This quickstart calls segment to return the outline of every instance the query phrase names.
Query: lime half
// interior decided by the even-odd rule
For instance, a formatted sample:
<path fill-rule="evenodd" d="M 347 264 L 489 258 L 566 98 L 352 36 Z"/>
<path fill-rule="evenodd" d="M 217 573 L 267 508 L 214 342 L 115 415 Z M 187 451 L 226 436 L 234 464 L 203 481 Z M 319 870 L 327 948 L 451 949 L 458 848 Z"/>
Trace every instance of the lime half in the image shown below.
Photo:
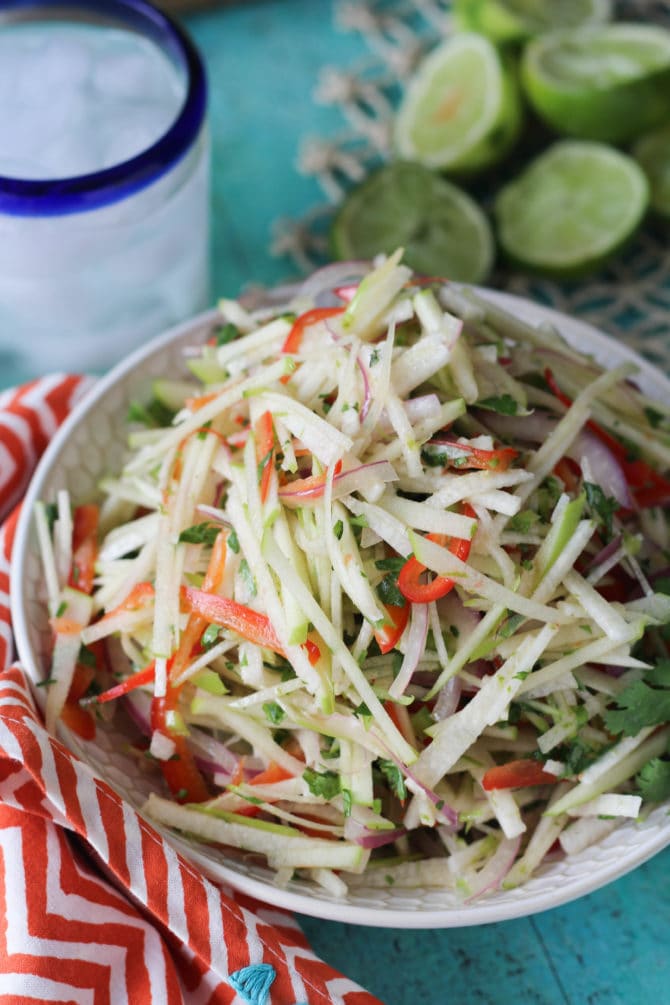
<path fill-rule="evenodd" d="M 633 153 L 645 172 L 649 181 L 651 189 L 651 207 L 660 215 L 670 220 L 670 122 L 664 126 L 641 137 L 633 148 Z"/>
<path fill-rule="evenodd" d="M 557 32 L 539 36 L 526 46 L 522 60 L 522 79 L 528 98 L 540 117 L 559 132 L 576 137 L 617 143 L 630 140 L 670 118 L 670 31 L 658 26 L 622 22 L 579 31 Z"/>
<path fill-rule="evenodd" d="M 556 143 L 532 162 L 520 176 L 501 190 L 495 202 L 495 213 L 500 244 L 509 258 L 523 268 L 545 274 L 567 277 L 581 276 L 602 264 L 634 233 L 643 218 L 649 204 L 649 187 L 643 171 L 633 159 L 606 145 L 592 142 L 567 140 Z"/>
<path fill-rule="evenodd" d="M 331 232 L 331 243 L 334 256 L 341 259 L 370 258 L 381 252 L 391 253 L 398 247 L 405 248 L 404 261 L 417 272 L 467 282 L 482 282 L 489 275 L 494 256 L 494 242 L 488 220 L 475 202 L 462 190 L 427 168 L 414 163 L 396 161 L 373 172 L 365 181 L 350 192 L 335 218 Z"/>
<path fill-rule="evenodd" d="M 467 33 L 453 36 L 430 53 L 420 65 L 409 84 L 396 118 L 394 141 L 399 157 L 446 171 L 473 172 L 494 164 L 506 154 L 519 135 L 522 115 L 520 96 L 514 71 L 502 59 L 494 45 L 481 35 Z"/>
<path fill-rule="evenodd" d="M 480 32 L 498 43 L 521 42 L 540 33 L 554 30 L 580 27 L 607 22 L 611 17 L 611 0 L 454 0 L 454 12 L 457 25 L 467 30 Z"/>

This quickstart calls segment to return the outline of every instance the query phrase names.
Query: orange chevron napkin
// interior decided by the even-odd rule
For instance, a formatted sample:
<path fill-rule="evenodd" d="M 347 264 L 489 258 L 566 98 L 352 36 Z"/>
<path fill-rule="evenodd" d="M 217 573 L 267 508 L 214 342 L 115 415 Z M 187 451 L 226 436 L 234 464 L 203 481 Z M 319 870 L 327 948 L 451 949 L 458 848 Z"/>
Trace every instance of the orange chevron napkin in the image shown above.
<path fill-rule="evenodd" d="M 45 729 L 20 666 L 13 663 L 9 595 L 12 544 L 21 498 L 35 464 L 53 433 L 90 384 L 86 378 L 55 376 L 0 394 L 0 518 L 5 520 L 0 532 L 0 918 L 0 1003 L 141 1003 L 145 1005 L 304 1005 L 381 1005 L 378 999 L 316 957 L 292 915 L 261 904 L 207 880 L 126 803 Z"/>

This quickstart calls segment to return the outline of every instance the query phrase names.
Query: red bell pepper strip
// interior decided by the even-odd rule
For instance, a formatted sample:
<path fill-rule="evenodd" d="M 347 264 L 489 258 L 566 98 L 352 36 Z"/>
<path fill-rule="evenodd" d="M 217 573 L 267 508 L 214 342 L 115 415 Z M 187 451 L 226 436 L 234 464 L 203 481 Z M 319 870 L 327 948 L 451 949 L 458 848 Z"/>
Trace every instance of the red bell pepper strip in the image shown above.
<path fill-rule="evenodd" d="M 461 469 L 470 469 L 505 471 L 520 453 L 512 447 L 501 447 L 490 450 L 480 448 L 455 440 L 435 437 L 428 444 L 450 448 L 455 456 L 450 457 L 447 449 L 447 466 L 451 466 Z"/>
<path fill-rule="evenodd" d="M 165 697 L 154 697 L 151 706 L 151 723 L 152 731 L 158 731 L 169 737 L 174 744 L 174 752 L 171 758 L 159 762 L 163 775 L 174 798 L 179 802 L 203 802 L 210 798 L 210 793 L 204 779 L 197 766 L 186 737 L 172 731 L 169 724 L 169 714 L 177 709 L 181 687 L 171 687 L 169 680 Z"/>
<path fill-rule="evenodd" d="M 308 637 L 301 647 L 304 648 L 307 654 L 310 665 L 315 666 L 321 658 L 321 650 L 317 643 Z"/>
<path fill-rule="evenodd" d="M 305 330 L 312 325 L 329 318 L 342 314 L 347 309 L 343 306 L 338 306 L 334 307 L 328 307 L 314 308 L 307 311 L 297 317 L 282 347 L 282 353 L 296 353 L 299 349 L 301 345 Z"/>
<path fill-rule="evenodd" d="M 201 615 L 211 623 L 216 623 L 232 630 L 247 640 L 284 656 L 284 651 L 277 637 L 275 630 L 267 616 L 226 597 L 189 587 L 182 587 L 182 596 L 186 606 L 189 610 Z"/>
<path fill-rule="evenodd" d="M 98 550 L 99 509 L 97 505 L 91 504 L 77 506 L 74 512 L 73 529 L 73 557 L 69 580 L 69 586 L 89 595 L 93 592 L 95 566 Z"/>
<path fill-rule="evenodd" d="M 142 607 L 146 600 L 153 597 L 155 593 L 153 585 L 150 582 L 144 581 L 135 585 L 130 591 L 126 598 L 113 608 L 106 612 L 101 620 L 105 620 L 125 611 L 133 611 Z"/>
<path fill-rule="evenodd" d="M 69 690 L 67 698 L 61 710 L 60 717 L 66 726 L 77 735 L 84 739 L 89 740 L 94 738 L 96 729 L 94 716 L 79 703 L 87 691 L 95 675 L 93 668 L 81 664 L 77 664 Z"/>
<path fill-rule="evenodd" d="M 85 703 L 105 703 L 116 699 L 123 696 L 136 689 L 151 683 L 154 679 L 155 673 L 155 661 L 153 661 L 145 667 L 137 671 L 122 681 L 99 694 L 92 697 Z"/>
<path fill-rule="evenodd" d="M 384 605 L 387 619 L 383 626 L 376 629 L 374 635 L 380 650 L 382 654 L 386 654 L 395 648 L 406 627 L 409 618 L 410 604 L 406 603 L 402 605 Z"/>
<path fill-rule="evenodd" d="M 279 489 L 279 495 L 283 502 L 290 505 L 292 501 L 297 505 L 306 500 L 314 500 L 323 496 L 328 475 L 328 471 L 288 482 Z M 342 460 L 337 460 L 334 469 L 334 477 L 340 473 L 342 468 Z"/>
<path fill-rule="evenodd" d="M 257 774 L 250 779 L 248 784 L 257 785 L 261 785 L 274 784 L 294 777 L 294 775 L 281 765 L 274 761 L 270 761 L 267 768 Z"/>
<path fill-rule="evenodd" d="M 265 502 L 268 494 L 273 468 L 274 433 L 272 417 L 270 411 L 265 411 L 257 421 L 254 429 L 256 457 L 260 478 L 260 492 L 261 502 Z"/>
<path fill-rule="evenodd" d="M 427 583 L 420 582 L 422 575 L 428 570 L 413 555 L 402 567 L 398 576 L 398 587 L 403 596 L 412 603 L 429 603 L 439 599 L 449 593 L 454 586 L 454 580 L 447 577 L 437 576 Z M 446 546 L 450 552 L 462 561 L 466 561 L 469 555 L 471 547 L 471 540 L 456 538 L 447 539 L 444 535 L 434 534 L 427 534 L 427 540 Z M 475 518 L 475 513 L 470 504 L 464 503 L 461 508 L 462 512 L 471 518 Z"/>
<path fill-rule="evenodd" d="M 529 759 L 519 759 L 488 769 L 482 779 L 482 785 L 485 791 L 529 787 L 544 784 L 556 783 L 558 779 L 556 775 L 545 770 L 541 762 Z"/>

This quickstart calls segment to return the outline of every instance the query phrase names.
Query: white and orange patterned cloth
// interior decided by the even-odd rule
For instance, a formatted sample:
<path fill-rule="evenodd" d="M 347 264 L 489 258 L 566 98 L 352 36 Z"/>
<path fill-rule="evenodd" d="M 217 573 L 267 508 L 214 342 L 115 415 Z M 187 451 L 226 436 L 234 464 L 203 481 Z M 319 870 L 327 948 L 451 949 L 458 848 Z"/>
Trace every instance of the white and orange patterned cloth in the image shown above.
<path fill-rule="evenodd" d="M 26 678 L 13 659 L 9 599 L 11 550 L 20 500 L 35 465 L 57 427 L 88 387 L 88 379 L 58 375 L 0 394 L 0 570 L 0 918 L 0 1003 L 124 1004 L 143 1005 L 337 1005 L 381 1005 L 377 999 L 315 956 L 292 915 L 263 905 L 209 882 L 86 766 L 46 731 L 32 700 Z"/>

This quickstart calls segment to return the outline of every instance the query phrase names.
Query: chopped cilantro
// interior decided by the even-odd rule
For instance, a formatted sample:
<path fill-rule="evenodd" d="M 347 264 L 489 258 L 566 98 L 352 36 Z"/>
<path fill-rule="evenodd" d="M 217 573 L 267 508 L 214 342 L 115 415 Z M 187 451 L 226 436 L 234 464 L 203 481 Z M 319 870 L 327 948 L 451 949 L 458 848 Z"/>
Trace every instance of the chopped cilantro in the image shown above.
<path fill-rule="evenodd" d="M 346 817 L 350 817 L 352 812 L 353 800 L 352 792 L 348 789 L 341 789 L 343 808 L 343 815 Z"/>
<path fill-rule="evenodd" d="M 97 665 L 95 654 L 91 649 L 84 645 L 81 645 L 78 656 L 78 663 L 90 669 L 96 669 Z"/>
<path fill-rule="evenodd" d="M 605 715 L 605 722 L 607 729 L 614 733 L 622 733 L 628 736 L 634 736 L 645 727 L 658 725 L 670 721 L 670 660 L 663 660 L 645 674 L 642 680 L 637 680 L 626 687 L 616 698 L 617 708 L 609 710 Z"/>
<path fill-rule="evenodd" d="M 406 563 L 406 559 L 398 556 L 394 556 L 375 561 L 375 567 L 380 570 L 398 573 Z"/>
<path fill-rule="evenodd" d="M 263 703 L 262 707 L 265 714 L 270 723 L 274 725 L 279 725 L 285 717 L 285 710 L 275 701 Z"/>
<path fill-rule="evenodd" d="M 397 575 L 390 571 L 381 581 L 377 586 L 377 594 L 380 600 L 385 604 L 391 606 L 404 606 L 405 600 L 398 586 Z"/>
<path fill-rule="evenodd" d="M 608 539 L 612 537 L 613 529 L 612 525 L 613 517 L 616 512 L 620 507 L 619 501 L 612 497 L 606 497 L 600 486 L 589 482 L 584 482 L 584 488 L 586 495 L 587 504 L 592 513 L 597 519 L 599 524 L 603 526 Z"/>
<path fill-rule="evenodd" d="M 372 714 L 365 702 L 361 702 L 354 710 L 354 714 L 363 720 L 366 727 L 372 722 Z"/>
<path fill-rule="evenodd" d="M 477 402 L 478 407 L 497 412 L 506 415 L 516 415 L 518 411 L 518 402 L 509 393 L 504 393 L 503 395 L 486 398 Z"/>
<path fill-rule="evenodd" d="M 227 322 L 217 329 L 214 333 L 217 347 L 225 345 L 240 337 L 241 332 L 237 326 L 231 322 Z"/>
<path fill-rule="evenodd" d="M 333 532 L 336 539 L 339 540 L 342 538 L 344 527 L 343 521 L 340 519 L 336 521 L 333 527 Z"/>
<path fill-rule="evenodd" d="M 638 789 L 644 800 L 651 802 L 662 802 L 670 798 L 670 761 L 657 757 L 647 762 L 642 768 L 636 779 Z"/>
<path fill-rule="evenodd" d="M 365 514 L 361 514 L 357 516 L 349 516 L 349 522 L 351 526 L 364 528 L 368 526 L 368 522 L 367 518 Z"/>
<path fill-rule="evenodd" d="M 164 404 L 156 398 L 152 398 L 146 405 L 138 402 L 131 402 L 127 415 L 127 421 L 139 423 L 150 428 L 154 428 L 167 427 L 172 423 L 175 413 Z"/>
<path fill-rule="evenodd" d="M 56 611 L 56 618 L 62 617 L 65 613 L 67 609 L 67 601 L 62 601 L 59 605 Z"/>
<path fill-rule="evenodd" d="M 219 527 L 207 522 L 203 522 L 184 529 L 180 534 L 178 539 L 180 543 L 203 544 L 210 547 L 213 545 L 220 531 Z"/>
<path fill-rule="evenodd" d="M 253 598 L 256 594 L 257 590 L 255 581 L 248 564 L 247 560 L 243 557 L 239 569 L 240 575 L 249 593 Z"/>
<path fill-rule="evenodd" d="M 55 502 L 45 503 L 44 510 L 47 523 L 50 533 L 52 533 L 54 525 L 58 517 L 58 507 Z"/>
<path fill-rule="evenodd" d="M 511 518 L 508 523 L 508 529 L 514 532 L 524 534 L 530 533 L 539 519 L 538 514 L 531 510 L 522 510 Z"/>
<path fill-rule="evenodd" d="M 328 800 L 333 798 L 339 794 L 341 790 L 340 776 L 336 773 L 332 771 L 319 772 L 313 769 L 307 768 L 302 775 L 313 795 L 320 796 Z"/>
<path fill-rule="evenodd" d="M 239 553 L 240 549 L 239 541 L 236 533 L 234 529 L 232 529 L 229 534 L 227 540 L 227 545 L 235 554 Z"/>
<path fill-rule="evenodd" d="M 651 407 L 645 407 L 644 412 L 649 424 L 652 428 L 657 429 L 662 424 L 664 417 L 662 413 Z"/>
<path fill-rule="evenodd" d="M 392 760 L 378 759 L 377 764 L 382 774 L 386 780 L 390 789 L 397 798 L 401 800 L 405 800 L 407 796 L 407 792 L 404 778 L 400 769 Z"/>

